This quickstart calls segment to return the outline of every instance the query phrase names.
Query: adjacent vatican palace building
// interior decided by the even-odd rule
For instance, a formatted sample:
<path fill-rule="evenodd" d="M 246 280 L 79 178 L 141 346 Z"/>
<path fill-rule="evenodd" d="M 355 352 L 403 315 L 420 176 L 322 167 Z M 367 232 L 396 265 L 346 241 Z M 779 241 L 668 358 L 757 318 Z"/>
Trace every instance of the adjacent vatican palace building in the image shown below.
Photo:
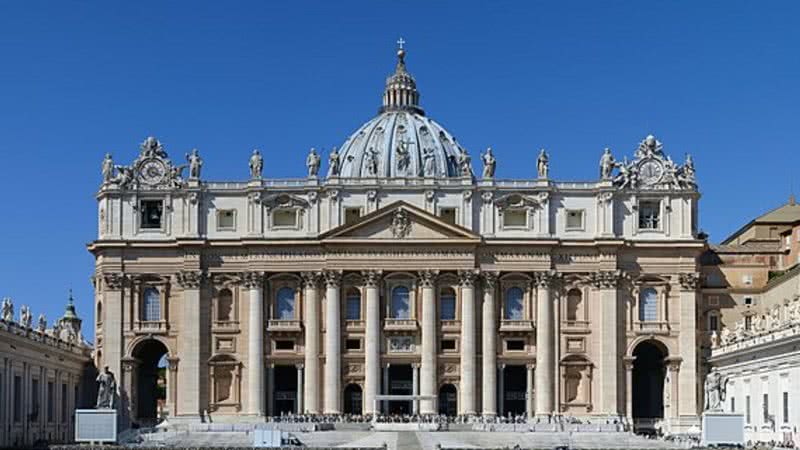
<path fill-rule="evenodd" d="M 96 364 L 117 374 L 122 414 L 133 422 L 145 422 L 163 414 L 174 420 L 255 420 L 284 413 L 335 414 L 407 413 L 461 415 L 567 415 L 605 421 L 627 417 L 641 423 L 661 421 L 676 432 L 698 424 L 702 391 L 698 340 L 699 257 L 707 244 L 697 235 L 698 196 L 693 161 L 674 163 L 654 136 L 647 136 L 624 160 L 616 161 L 609 150 L 597 152 L 600 162 L 597 180 L 586 182 L 556 181 L 545 151 L 540 151 L 530 179 L 509 180 L 495 177 L 496 160 L 487 149 L 474 173 L 470 157 L 454 136 L 422 110 L 415 80 L 406 70 L 404 51 L 400 49 L 395 73 L 388 77 L 379 114 L 358 128 L 340 147 L 321 157 L 312 148 L 303 174 L 295 179 L 262 178 L 263 157 L 257 150 L 249 157 L 250 178 L 237 182 L 204 180 L 199 152 L 187 154 L 187 168 L 173 163 L 159 140 L 147 138 L 131 165 L 115 165 L 109 154 L 103 163 L 103 183 L 98 193 L 98 237 L 88 247 L 96 259 Z M 165 399 L 157 400 L 157 380 L 166 379 Z M 159 361 L 167 374 L 159 376 Z"/>

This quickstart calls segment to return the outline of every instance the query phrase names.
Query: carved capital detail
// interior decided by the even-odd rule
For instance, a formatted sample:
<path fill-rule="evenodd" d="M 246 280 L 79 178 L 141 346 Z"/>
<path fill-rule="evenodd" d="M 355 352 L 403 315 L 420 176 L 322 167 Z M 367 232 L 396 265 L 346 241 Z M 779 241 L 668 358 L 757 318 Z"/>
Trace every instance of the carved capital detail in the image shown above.
<path fill-rule="evenodd" d="M 382 275 L 382 270 L 367 270 L 361 272 L 362 278 L 363 283 L 365 287 L 377 287 L 381 281 Z"/>
<path fill-rule="evenodd" d="M 474 287 L 475 282 L 480 274 L 480 271 L 476 269 L 472 270 L 461 270 L 458 272 L 459 282 L 462 287 Z"/>
<path fill-rule="evenodd" d="M 336 288 L 340 287 L 343 272 L 340 270 L 325 270 L 322 274 L 326 287 L 331 288 Z"/>
<path fill-rule="evenodd" d="M 181 288 L 188 289 L 199 289 L 202 283 L 204 276 L 204 272 L 197 270 L 184 270 L 177 273 L 175 277 L 176 281 Z"/>
<path fill-rule="evenodd" d="M 497 282 L 498 276 L 497 272 L 492 272 L 485 271 L 481 273 L 484 290 L 494 290 Z"/>
<path fill-rule="evenodd" d="M 301 272 L 301 277 L 303 281 L 303 286 L 308 289 L 313 288 L 317 288 L 318 286 L 321 275 L 319 272 L 310 271 Z"/>
<path fill-rule="evenodd" d="M 264 273 L 260 272 L 241 272 L 241 281 L 243 286 L 248 289 L 253 289 L 257 288 L 262 287 L 265 279 Z"/>
<path fill-rule="evenodd" d="M 682 273 L 678 274 L 678 279 L 682 289 L 686 290 L 693 291 L 697 290 L 700 285 L 701 277 L 700 273 L 696 272 L 690 273 Z"/>
<path fill-rule="evenodd" d="M 594 286 L 599 289 L 615 289 L 624 277 L 624 273 L 620 269 L 612 271 L 598 271 L 590 274 L 590 280 L 593 285 Z"/>
<path fill-rule="evenodd" d="M 124 284 L 126 278 L 123 273 L 112 272 L 110 273 L 103 273 L 102 275 L 104 284 L 107 289 L 114 290 L 118 290 L 122 288 Z"/>
<path fill-rule="evenodd" d="M 438 270 L 423 270 L 418 272 L 419 278 L 420 283 L 423 288 L 430 288 L 434 287 L 435 282 L 439 272 Z"/>
<path fill-rule="evenodd" d="M 555 285 L 561 278 L 561 274 L 553 270 L 544 271 L 534 272 L 534 281 L 537 287 L 542 288 L 549 288 Z"/>

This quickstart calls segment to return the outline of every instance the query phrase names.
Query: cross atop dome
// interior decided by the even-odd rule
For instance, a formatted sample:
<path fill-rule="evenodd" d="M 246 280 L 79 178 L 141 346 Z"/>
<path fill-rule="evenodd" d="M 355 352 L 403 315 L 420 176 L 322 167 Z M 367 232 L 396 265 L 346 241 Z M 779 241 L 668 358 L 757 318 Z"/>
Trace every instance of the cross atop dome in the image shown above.
<path fill-rule="evenodd" d="M 416 112 L 420 114 L 424 114 L 423 110 L 419 106 L 419 94 L 416 88 L 416 82 L 412 75 L 406 69 L 405 62 L 406 50 L 403 48 L 406 42 L 401 36 L 397 41 L 398 48 L 397 53 L 398 60 L 394 74 L 387 78 L 382 107 L 380 111 L 397 110 L 404 110 Z"/>

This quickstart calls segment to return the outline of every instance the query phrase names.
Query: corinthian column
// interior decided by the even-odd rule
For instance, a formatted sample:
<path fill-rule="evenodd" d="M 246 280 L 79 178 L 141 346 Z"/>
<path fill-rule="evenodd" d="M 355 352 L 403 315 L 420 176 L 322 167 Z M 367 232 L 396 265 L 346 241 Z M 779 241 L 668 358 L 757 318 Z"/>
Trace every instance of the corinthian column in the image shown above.
<path fill-rule="evenodd" d="M 381 340 L 380 321 L 380 304 L 378 288 L 381 277 L 381 271 L 363 271 L 362 275 L 366 293 L 365 370 L 364 410 L 366 415 L 375 413 L 375 399 L 379 392 L 380 386 L 380 344 Z"/>
<path fill-rule="evenodd" d="M 685 389 L 680 389 L 678 401 L 679 413 L 681 417 L 696 419 L 697 409 L 697 390 L 693 388 L 696 382 L 697 366 L 696 352 L 697 348 L 696 335 L 696 318 L 698 290 L 700 279 L 700 273 L 685 273 L 678 276 L 680 287 L 679 302 L 680 334 L 678 339 L 680 356 L 683 360 L 678 373 L 678 382 Z"/>
<path fill-rule="evenodd" d="M 497 275 L 491 272 L 483 272 L 482 335 L 482 405 L 483 415 L 492 416 L 497 415 L 497 403 L 496 399 L 497 389 L 496 340 L 497 326 L 495 294 Z"/>
<path fill-rule="evenodd" d="M 263 302 L 262 304 L 264 275 L 260 273 L 251 272 L 242 274 L 244 287 L 249 291 L 248 324 L 248 350 L 247 369 L 248 381 L 246 405 L 248 414 L 264 416 L 264 328 Z"/>
<path fill-rule="evenodd" d="M 338 414 L 342 411 L 340 406 L 341 374 L 341 324 L 340 285 L 342 271 L 324 271 L 324 276 L 326 287 L 326 320 L 324 386 L 324 414 Z"/>
<path fill-rule="evenodd" d="M 599 412 L 611 415 L 619 415 L 619 395 L 618 366 L 619 362 L 618 313 L 617 285 L 622 275 L 621 271 L 603 271 L 592 274 L 592 281 L 599 294 L 600 308 L 600 330 L 599 337 L 600 341 L 599 388 L 600 397 L 599 402 Z"/>
<path fill-rule="evenodd" d="M 476 329 L 474 289 L 474 283 L 477 276 L 477 271 L 460 271 L 459 276 L 461 287 L 461 356 L 460 360 L 461 408 L 461 414 L 473 415 L 477 412 L 475 407 L 476 393 L 476 375 L 475 371 L 476 353 L 475 333 Z"/>
<path fill-rule="evenodd" d="M 555 344 L 554 340 L 553 305 L 550 293 L 550 288 L 554 274 L 550 272 L 541 272 L 536 274 L 537 296 L 536 337 L 535 399 L 536 403 L 536 414 L 543 415 L 554 412 L 554 388 L 555 378 L 553 353 Z"/>
<path fill-rule="evenodd" d="M 320 414 L 319 399 L 319 351 L 320 329 L 318 281 L 321 275 L 317 272 L 303 272 L 305 315 L 304 319 L 305 329 L 304 339 L 305 343 L 304 363 L 305 371 L 304 396 L 304 412 L 312 414 Z"/>
<path fill-rule="evenodd" d="M 420 382 L 422 396 L 434 397 L 436 393 L 436 380 L 437 376 L 436 363 L 436 314 L 434 288 L 435 281 L 438 271 L 426 270 L 419 272 L 419 278 L 422 288 L 422 334 Z M 436 414 L 436 401 L 429 399 L 421 400 L 420 414 Z"/>
<path fill-rule="evenodd" d="M 175 279 L 183 291 L 183 296 L 181 316 L 181 331 L 178 336 L 178 350 L 180 357 L 180 370 L 178 374 L 178 403 L 177 407 L 178 415 L 187 416 L 200 416 L 201 368 L 200 358 L 201 342 L 200 289 L 204 274 L 200 271 L 185 270 L 176 274 Z"/>

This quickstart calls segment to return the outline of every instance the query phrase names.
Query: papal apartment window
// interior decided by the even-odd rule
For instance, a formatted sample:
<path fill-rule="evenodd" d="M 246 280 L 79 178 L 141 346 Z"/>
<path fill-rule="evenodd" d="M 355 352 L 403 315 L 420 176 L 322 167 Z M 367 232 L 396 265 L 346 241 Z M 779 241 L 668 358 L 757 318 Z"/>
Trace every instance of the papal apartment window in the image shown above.
<path fill-rule="evenodd" d="M 142 319 L 145 321 L 157 321 L 161 320 L 160 295 L 157 289 L 153 287 L 148 287 L 144 289 L 143 298 Z"/>
<path fill-rule="evenodd" d="M 708 331 L 718 331 L 719 329 L 719 317 L 717 313 L 715 312 L 710 312 L 708 318 Z"/>
<path fill-rule="evenodd" d="M 141 228 L 146 229 L 159 229 L 162 227 L 163 207 L 163 202 L 160 200 L 142 200 L 140 204 L 141 222 Z"/>
<path fill-rule="evenodd" d="M 523 320 L 524 308 L 523 302 L 524 294 L 523 290 L 517 287 L 510 287 L 505 294 L 505 305 L 504 318 L 507 320 Z"/>
<path fill-rule="evenodd" d="M 275 343 L 275 349 L 278 350 L 289 351 L 294 350 L 294 340 L 276 340 Z"/>
<path fill-rule="evenodd" d="M 361 320 L 361 297 L 360 293 L 358 289 L 353 288 L 348 290 L 346 298 L 346 320 Z"/>
<path fill-rule="evenodd" d="M 657 230 L 660 226 L 660 201 L 641 201 L 639 204 L 639 228 L 645 230 Z"/>
<path fill-rule="evenodd" d="M 657 307 L 657 291 L 653 288 L 645 288 L 640 292 L 639 307 L 639 321 L 654 321 L 658 320 Z"/>
<path fill-rule="evenodd" d="M 297 214 L 296 210 L 278 209 L 273 214 L 273 225 L 276 227 L 295 227 L 297 224 Z"/>
<path fill-rule="evenodd" d="M 284 287 L 277 291 L 277 319 L 282 320 L 290 320 L 295 318 L 295 290 L 288 287 Z"/>
<path fill-rule="evenodd" d="M 567 210 L 566 215 L 566 230 L 583 230 L 584 226 L 584 210 Z"/>
<path fill-rule="evenodd" d="M 456 316 L 456 296 L 455 291 L 451 288 L 446 288 L 442 290 L 440 298 L 440 320 L 455 320 Z"/>
<path fill-rule="evenodd" d="M 527 214 L 525 210 L 517 209 L 512 209 L 504 211 L 503 216 L 503 226 L 507 228 L 524 228 L 527 224 Z"/>
<path fill-rule="evenodd" d="M 410 319 L 410 306 L 409 291 L 407 287 L 403 286 L 397 286 L 392 290 L 391 301 L 391 318 L 398 319 Z"/>
<path fill-rule="evenodd" d="M 444 351 L 455 351 L 456 349 L 456 341 L 453 339 L 442 339 L 441 342 L 441 350 Z"/>
<path fill-rule="evenodd" d="M 356 222 L 361 216 L 361 208 L 345 208 L 345 224 L 351 224 Z"/>
<path fill-rule="evenodd" d="M 439 217 L 445 222 L 454 225 L 456 224 L 456 208 L 441 208 L 439 212 Z"/>
<path fill-rule="evenodd" d="M 753 298 L 751 297 L 744 297 L 744 304 L 747 306 L 753 306 L 754 304 Z"/>
<path fill-rule="evenodd" d="M 511 351 L 524 351 L 525 347 L 525 341 L 523 340 L 513 339 L 515 340 L 507 340 L 506 343 L 506 350 Z"/>
<path fill-rule="evenodd" d="M 235 230 L 235 210 L 220 210 L 217 214 L 217 230 Z"/>

